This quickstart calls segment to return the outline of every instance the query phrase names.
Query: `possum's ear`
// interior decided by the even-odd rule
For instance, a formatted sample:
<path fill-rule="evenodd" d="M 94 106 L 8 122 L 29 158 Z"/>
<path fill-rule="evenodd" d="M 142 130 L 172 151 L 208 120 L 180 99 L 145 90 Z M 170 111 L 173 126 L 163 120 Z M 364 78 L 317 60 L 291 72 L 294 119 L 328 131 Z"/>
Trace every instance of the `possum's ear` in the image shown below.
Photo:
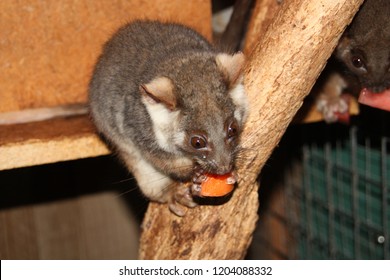
<path fill-rule="evenodd" d="M 229 85 L 233 85 L 236 84 L 241 76 L 245 63 L 245 57 L 243 53 L 242 52 L 238 52 L 237 54 L 231 55 L 223 53 L 218 54 L 216 57 L 216 62 L 218 67 L 223 74 L 225 78 Z"/>
<path fill-rule="evenodd" d="M 175 110 L 177 102 L 176 97 L 174 93 L 174 87 L 173 83 L 169 78 L 163 77 L 159 77 L 154 79 L 150 82 L 146 84 L 143 84 L 139 86 L 140 91 L 144 96 L 147 101 L 153 103 L 162 103 L 170 110 Z"/>
<path fill-rule="evenodd" d="M 351 51 L 351 40 L 347 35 L 343 35 L 339 41 L 338 45 L 337 45 L 335 53 L 336 53 L 337 58 L 342 60 L 343 61 L 347 64 L 348 59 Z"/>

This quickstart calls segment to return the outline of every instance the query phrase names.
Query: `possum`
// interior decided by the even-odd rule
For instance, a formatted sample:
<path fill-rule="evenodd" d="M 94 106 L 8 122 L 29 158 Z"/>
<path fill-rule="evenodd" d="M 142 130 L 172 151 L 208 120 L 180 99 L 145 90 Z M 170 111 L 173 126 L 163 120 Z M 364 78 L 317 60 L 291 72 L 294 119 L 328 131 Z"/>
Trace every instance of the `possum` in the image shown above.
<path fill-rule="evenodd" d="M 324 115 L 326 120 L 330 122 L 334 121 L 338 118 L 334 115 L 339 112 L 344 112 L 348 110 L 348 105 L 346 99 L 342 98 L 342 92 L 347 89 L 352 95 L 357 97 L 360 103 L 366 105 L 389 111 L 390 111 L 390 24 L 389 20 L 390 8 L 390 1 L 386 0 L 366 0 L 362 5 L 351 23 L 347 28 L 339 42 L 334 53 L 334 57 L 339 63 L 339 69 L 333 74 L 343 78 L 333 78 L 334 89 L 333 93 L 320 95 L 317 105 L 319 109 Z"/>
<path fill-rule="evenodd" d="M 230 54 L 217 51 L 204 37 L 191 28 L 178 24 L 153 21 L 135 21 L 120 28 L 104 46 L 103 51 L 95 67 L 89 87 L 89 103 L 92 119 L 101 135 L 113 148 L 135 178 L 143 194 L 152 201 L 168 204 L 170 210 L 178 216 L 184 216 L 187 207 L 196 207 L 192 190 L 199 188 L 205 173 L 221 175 L 231 173 L 231 181 L 237 179 L 234 170 L 236 156 L 239 151 L 239 137 L 248 113 L 248 103 L 242 82 L 242 72 L 246 57 L 241 53 Z"/>

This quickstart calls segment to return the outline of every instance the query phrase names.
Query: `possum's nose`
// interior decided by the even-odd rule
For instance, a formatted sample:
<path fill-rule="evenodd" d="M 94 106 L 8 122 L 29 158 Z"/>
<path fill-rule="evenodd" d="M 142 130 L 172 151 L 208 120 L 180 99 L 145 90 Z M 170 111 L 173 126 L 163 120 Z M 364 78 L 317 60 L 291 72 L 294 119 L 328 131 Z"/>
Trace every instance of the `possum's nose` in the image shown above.
<path fill-rule="evenodd" d="M 233 171 L 233 163 L 231 158 L 229 157 L 221 157 L 216 161 L 215 161 L 213 165 L 214 169 L 214 174 L 223 175 L 229 173 Z"/>
<path fill-rule="evenodd" d="M 389 88 L 389 85 L 385 84 L 386 83 L 383 83 L 379 84 L 369 84 L 367 87 L 368 89 L 374 93 L 380 93 Z"/>
<path fill-rule="evenodd" d="M 233 169 L 232 165 L 230 165 L 225 167 L 219 168 L 218 168 L 216 173 L 214 174 L 220 175 L 224 175 L 228 173 L 231 173 Z"/>

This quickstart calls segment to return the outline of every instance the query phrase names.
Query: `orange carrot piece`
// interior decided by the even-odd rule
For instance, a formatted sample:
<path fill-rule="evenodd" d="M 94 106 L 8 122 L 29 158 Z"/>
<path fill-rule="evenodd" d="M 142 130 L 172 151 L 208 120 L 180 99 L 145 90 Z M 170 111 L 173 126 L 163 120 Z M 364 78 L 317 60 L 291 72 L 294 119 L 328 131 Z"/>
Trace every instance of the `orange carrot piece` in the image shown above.
<path fill-rule="evenodd" d="M 230 184 L 226 181 L 231 175 L 229 172 L 228 174 L 220 175 L 210 174 L 206 174 L 206 179 L 201 185 L 201 190 L 199 195 L 205 197 L 217 197 L 224 196 L 228 194 L 233 190 L 234 186 L 234 184 Z"/>

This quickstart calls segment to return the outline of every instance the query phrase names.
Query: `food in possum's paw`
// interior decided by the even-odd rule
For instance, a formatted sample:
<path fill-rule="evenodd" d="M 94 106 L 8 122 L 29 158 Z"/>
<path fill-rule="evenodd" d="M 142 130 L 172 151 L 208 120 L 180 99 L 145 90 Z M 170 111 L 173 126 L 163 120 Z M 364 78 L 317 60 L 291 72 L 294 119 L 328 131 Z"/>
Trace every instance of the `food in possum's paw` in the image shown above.
<path fill-rule="evenodd" d="M 201 187 L 200 191 L 198 195 L 202 197 L 219 197 L 224 196 L 232 192 L 234 185 L 236 181 L 233 174 L 231 173 L 226 173 L 228 174 L 221 175 L 209 174 L 205 174 L 205 180 L 201 183 L 200 187 Z"/>
<path fill-rule="evenodd" d="M 335 112 L 335 116 L 336 116 L 338 122 L 340 123 L 349 124 L 350 122 L 350 115 L 349 111 L 345 111 L 347 112 Z"/>
<path fill-rule="evenodd" d="M 332 96 L 324 94 L 317 100 L 317 108 L 319 112 L 323 115 L 324 120 L 328 123 L 340 122 L 341 123 L 349 124 L 350 118 L 349 108 L 350 106 L 350 94 L 343 94 L 336 96 Z"/>

